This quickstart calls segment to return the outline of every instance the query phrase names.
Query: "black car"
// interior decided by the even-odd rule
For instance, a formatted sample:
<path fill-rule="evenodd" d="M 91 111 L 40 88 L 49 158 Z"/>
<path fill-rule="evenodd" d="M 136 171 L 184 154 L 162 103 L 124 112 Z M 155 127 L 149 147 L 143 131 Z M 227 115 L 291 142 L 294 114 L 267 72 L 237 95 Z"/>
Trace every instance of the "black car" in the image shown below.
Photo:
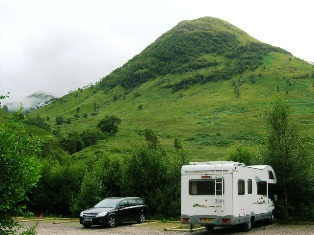
<path fill-rule="evenodd" d="M 146 204 L 145 206 L 143 199 L 138 197 L 110 197 L 104 199 L 97 204 L 93 208 L 80 212 L 80 223 L 85 227 L 91 227 L 91 225 L 104 225 L 110 227 L 115 227 L 118 223 L 135 221 L 138 223 L 144 223 L 148 209 Z"/>

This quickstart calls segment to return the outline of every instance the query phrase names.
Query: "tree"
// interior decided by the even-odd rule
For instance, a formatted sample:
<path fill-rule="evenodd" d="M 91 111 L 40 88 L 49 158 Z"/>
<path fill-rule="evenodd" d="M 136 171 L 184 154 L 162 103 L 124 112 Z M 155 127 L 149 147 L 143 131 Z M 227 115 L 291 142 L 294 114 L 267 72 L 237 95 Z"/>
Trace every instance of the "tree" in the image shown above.
<path fill-rule="evenodd" d="M 64 150 L 69 152 L 71 154 L 78 152 L 85 148 L 85 145 L 78 132 L 74 131 L 71 132 L 67 134 L 67 137 L 60 138 L 60 144 Z"/>
<path fill-rule="evenodd" d="M 176 151 L 180 151 L 178 150 L 182 149 L 182 147 L 180 139 L 176 138 L 174 140 L 174 149 L 175 147 Z"/>
<path fill-rule="evenodd" d="M 157 136 L 152 129 L 146 129 L 145 132 L 145 139 L 148 143 L 148 147 L 151 149 L 157 149 L 159 146 L 159 141 Z"/>
<path fill-rule="evenodd" d="M 120 182 L 122 177 L 122 171 L 121 169 L 122 163 L 120 163 L 119 159 L 112 159 L 106 156 L 99 156 L 97 160 L 93 160 L 91 166 L 86 169 L 89 172 L 84 172 L 84 176 L 81 184 L 80 189 L 73 201 L 70 209 L 72 213 L 77 215 L 81 211 L 91 207 L 104 198 L 110 196 L 121 196 Z"/>
<path fill-rule="evenodd" d="M 189 159 L 186 155 L 182 148 L 177 150 L 173 156 L 167 156 L 167 155 L 160 145 L 157 137 L 151 129 L 146 129 L 145 134 L 145 140 L 148 141 L 148 145 L 143 145 L 134 149 L 130 156 L 123 160 L 123 165 L 124 167 L 122 177 L 121 188 L 123 195 L 137 195 L 144 198 L 150 209 L 150 213 L 155 216 L 159 216 L 163 218 L 177 216 L 180 212 L 180 202 L 181 166 L 188 163 Z"/>
<path fill-rule="evenodd" d="M 100 139 L 101 133 L 99 130 L 92 130 L 88 129 L 84 131 L 80 134 L 81 139 L 84 143 L 85 147 L 86 147 L 97 144 L 98 140 Z"/>
<path fill-rule="evenodd" d="M 118 130 L 118 126 L 121 122 L 121 120 L 117 117 L 113 115 L 109 116 L 105 116 L 105 118 L 101 119 L 97 125 L 97 126 L 102 132 L 106 132 L 112 134 L 116 133 Z"/>
<path fill-rule="evenodd" d="M 36 157 L 40 154 L 40 149 L 41 141 L 37 138 L 27 133 L 21 121 L 16 118 L 20 115 L 9 115 L 6 120 L 1 120 L 0 125 L 0 170 L 1 174 L 0 181 L 0 193 L 1 197 L 0 210 L 0 234 L 17 234 L 11 229 L 18 224 L 12 220 L 12 217 L 23 214 L 25 207 L 23 201 L 27 200 L 26 194 L 33 188 L 35 187 L 40 177 L 41 166 Z"/>
<path fill-rule="evenodd" d="M 299 216 L 303 216 L 299 213 L 293 213 L 302 203 L 313 203 L 313 178 L 311 174 L 313 170 L 313 157 L 308 153 L 309 148 L 307 144 L 307 140 L 301 137 L 298 133 L 296 127 L 290 116 L 290 108 L 287 103 L 279 99 L 274 105 L 271 111 L 268 112 L 266 116 L 270 129 L 264 154 L 265 158 L 265 163 L 271 165 L 274 169 L 276 173 L 278 182 L 278 190 L 279 198 L 281 198 L 278 203 L 280 205 L 276 208 L 282 208 L 281 214 L 283 214 L 286 221 Z"/>
<path fill-rule="evenodd" d="M 60 116 L 56 117 L 56 125 L 60 125 L 64 123 L 65 119 L 63 118 L 65 117 Z"/>
<path fill-rule="evenodd" d="M 8 111 L 8 107 L 9 106 L 5 105 L 4 104 L 3 109 L 8 112 L 9 110 Z"/>

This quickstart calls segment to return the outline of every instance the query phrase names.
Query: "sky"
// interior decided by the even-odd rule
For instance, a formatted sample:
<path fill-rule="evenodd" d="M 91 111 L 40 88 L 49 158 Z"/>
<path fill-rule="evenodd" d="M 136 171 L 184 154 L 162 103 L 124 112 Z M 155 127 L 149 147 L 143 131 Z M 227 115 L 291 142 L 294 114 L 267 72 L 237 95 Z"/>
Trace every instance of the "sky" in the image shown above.
<path fill-rule="evenodd" d="M 160 36 L 184 20 L 191 20 L 206 16 L 216 17 L 229 22 L 260 41 L 282 48 L 290 52 L 295 56 L 306 61 L 314 61 L 314 35 L 313 31 L 314 17 L 313 11 L 314 2 L 309 0 L 185 0 L 0 0 L 0 96 L 9 93 L 9 98 L 2 100 L 2 105 L 11 102 L 23 102 L 26 96 L 39 92 L 60 97 L 70 92 L 97 82 L 115 69 L 121 66 L 152 43 Z"/>

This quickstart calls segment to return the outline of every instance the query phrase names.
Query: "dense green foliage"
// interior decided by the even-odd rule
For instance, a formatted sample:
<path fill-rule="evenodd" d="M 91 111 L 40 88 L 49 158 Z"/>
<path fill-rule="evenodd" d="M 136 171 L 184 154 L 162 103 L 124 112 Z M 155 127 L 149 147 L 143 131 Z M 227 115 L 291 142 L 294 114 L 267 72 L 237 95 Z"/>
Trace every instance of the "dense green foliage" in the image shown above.
<path fill-rule="evenodd" d="M 187 163 L 188 159 L 182 149 L 171 155 L 167 155 L 160 145 L 152 148 L 148 140 L 147 145 L 137 146 L 131 154 L 121 159 L 99 154 L 91 158 L 85 158 L 80 160 L 74 159 L 65 152 L 50 149 L 50 154 L 46 147 L 46 155 L 42 160 L 44 166 L 42 172 L 42 178 L 37 188 L 33 190 L 29 197 L 31 199 L 28 205 L 36 214 L 77 216 L 83 210 L 92 206 L 102 199 L 109 196 L 137 195 L 143 197 L 149 206 L 150 210 L 150 216 L 159 217 L 177 217 L 180 213 L 180 179 L 181 175 L 180 170 L 182 165 Z M 151 136 L 156 136 L 154 132 L 150 129 Z M 153 140 L 158 143 L 158 138 Z"/>
<path fill-rule="evenodd" d="M 41 166 L 38 160 L 38 156 L 40 153 L 41 140 L 35 137 L 26 132 L 20 119 L 18 119 L 19 115 L 8 115 L 5 119 L 1 119 L 0 126 L 0 170 L 1 174 L 0 181 L 0 193 L 1 197 L 0 210 L 0 234 L 17 234 L 17 223 L 13 221 L 13 217 L 26 213 L 24 204 L 22 202 L 27 199 L 27 194 L 31 189 L 35 187 L 40 177 L 40 172 Z M 33 234 L 31 229 L 28 231 L 23 234 Z"/>
<path fill-rule="evenodd" d="M 151 144 L 147 146 L 143 146 L 137 149 L 130 158 L 127 159 L 126 167 L 124 173 L 123 187 L 122 187 L 124 195 L 139 195 L 146 199 L 149 206 L 150 212 L 152 215 L 164 218 L 177 217 L 180 215 L 180 190 L 181 166 L 187 163 L 184 154 L 182 155 L 167 156 L 166 152 L 159 147 L 151 148 Z"/>
<path fill-rule="evenodd" d="M 260 158 L 258 152 L 257 154 L 256 150 L 251 147 L 240 145 L 236 146 L 235 146 L 232 152 L 230 152 L 228 160 L 231 161 L 243 163 L 246 165 L 253 165 L 264 164 Z"/>
<path fill-rule="evenodd" d="M 268 112 L 267 117 L 268 122 L 271 127 L 266 146 L 266 150 L 264 152 L 265 162 L 273 167 L 276 173 L 278 180 L 278 191 L 280 200 L 278 202 L 277 213 L 280 218 L 286 221 L 292 221 L 299 220 L 306 221 L 314 219 L 314 159 L 313 152 L 310 152 L 308 139 L 302 138 L 298 132 L 295 125 L 292 120 L 288 105 L 282 101 L 277 101 L 274 106 L 273 109 Z"/>
<path fill-rule="evenodd" d="M 275 169 L 277 180 L 277 187 L 278 201 L 276 201 L 276 218 L 284 222 L 297 221 L 314 221 L 314 157 L 310 139 L 301 135 L 298 130 L 296 124 L 291 115 L 291 108 L 284 100 L 277 100 L 271 108 L 266 114 L 267 123 L 269 130 L 265 143 L 259 153 L 246 146 L 239 145 L 229 154 L 229 160 L 246 163 L 246 165 L 265 164 L 270 165 Z"/>

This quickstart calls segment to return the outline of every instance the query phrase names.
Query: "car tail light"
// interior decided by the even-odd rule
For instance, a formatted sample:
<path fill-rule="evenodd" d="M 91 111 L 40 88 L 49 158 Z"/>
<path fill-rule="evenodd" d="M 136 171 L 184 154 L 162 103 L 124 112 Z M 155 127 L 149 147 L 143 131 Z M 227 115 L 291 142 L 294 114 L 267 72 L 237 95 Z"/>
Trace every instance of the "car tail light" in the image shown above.
<path fill-rule="evenodd" d="M 230 219 L 222 219 L 222 223 L 230 223 L 231 222 Z"/>
<path fill-rule="evenodd" d="M 181 220 L 185 223 L 187 223 L 191 220 L 188 218 L 184 218 Z"/>

